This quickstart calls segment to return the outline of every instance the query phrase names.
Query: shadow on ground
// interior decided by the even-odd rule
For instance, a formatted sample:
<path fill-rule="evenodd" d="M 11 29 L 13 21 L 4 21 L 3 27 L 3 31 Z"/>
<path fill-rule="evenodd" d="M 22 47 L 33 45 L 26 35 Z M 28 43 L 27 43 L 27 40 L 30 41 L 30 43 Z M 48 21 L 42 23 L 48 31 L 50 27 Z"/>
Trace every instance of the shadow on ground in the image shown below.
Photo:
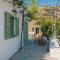
<path fill-rule="evenodd" d="M 27 45 L 26 45 L 22 51 L 20 51 L 20 50 L 16 52 L 17 53 L 13 55 L 15 56 L 13 56 L 8 60 L 46 60 L 44 59 L 43 59 L 46 54 L 48 54 L 48 52 L 46 50 L 46 46 L 40 46 L 36 43 L 32 42 L 34 41 L 29 41 Z"/>

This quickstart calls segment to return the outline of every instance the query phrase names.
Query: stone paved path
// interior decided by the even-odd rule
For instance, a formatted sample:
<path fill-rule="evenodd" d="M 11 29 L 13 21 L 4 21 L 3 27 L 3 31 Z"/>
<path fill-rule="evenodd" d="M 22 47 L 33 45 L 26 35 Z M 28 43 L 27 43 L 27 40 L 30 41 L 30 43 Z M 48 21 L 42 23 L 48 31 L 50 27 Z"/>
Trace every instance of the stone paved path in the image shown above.
<path fill-rule="evenodd" d="M 19 51 L 11 58 L 8 60 L 46 60 L 46 53 L 47 55 L 48 53 L 46 50 L 46 46 L 40 46 L 37 44 L 32 43 L 34 42 L 29 42 L 24 48 L 22 51 Z M 42 58 L 44 58 L 45 56 L 45 59 Z"/>
<path fill-rule="evenodd" d="M 56 60 L 60 60 L 60 48 L 50 48 L 50 58 L 52 58 Z"/>

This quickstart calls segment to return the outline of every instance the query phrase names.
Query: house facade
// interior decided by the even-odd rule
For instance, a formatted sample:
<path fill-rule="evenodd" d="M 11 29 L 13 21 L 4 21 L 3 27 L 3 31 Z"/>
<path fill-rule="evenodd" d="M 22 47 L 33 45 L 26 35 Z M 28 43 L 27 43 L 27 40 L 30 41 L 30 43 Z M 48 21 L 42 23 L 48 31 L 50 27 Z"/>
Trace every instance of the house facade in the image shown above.
<path fill-rule="evenodd" d="M 37 20 L 36 21 L 32 20 L 33 21 L 28 22 L 28 39 L 34 39 L 34 36 L 38 37 L 39 33 L 40 35 L 41 30 L 41 26 L 40 26 L 36 24 Z"/>
<path fill-rule="evenodd" d="M 21 12 L 19 14 L 19 15 L 14 16 L 14 14 L 12 12 L 13 8 L 13 4 L 8 2 L 8 0 L 4 1 L 6 0 L 0 0 L 0 60 L 7 60 L 20 48 L 21 42 L 21 35 L 22 21 L 22 17 L 23 19 L 22 15 L 23 16 Z M 21 10 L 22 12 L 23 8 L 19 8 L 20 10 L 19 11 Z M 22 47 L 23 45 L 23 40 L 22 42 Z"/>

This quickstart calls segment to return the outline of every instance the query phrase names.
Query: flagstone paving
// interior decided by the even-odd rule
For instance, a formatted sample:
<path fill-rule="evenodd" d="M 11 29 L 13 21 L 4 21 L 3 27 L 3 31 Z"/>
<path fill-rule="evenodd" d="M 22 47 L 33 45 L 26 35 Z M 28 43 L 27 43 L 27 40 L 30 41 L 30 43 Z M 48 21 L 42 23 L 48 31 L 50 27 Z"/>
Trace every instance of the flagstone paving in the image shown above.
<path fill-rule="evenodd" d="M 24 48 L 22 51 L 17 51 L 17 52 L 14 56 L 9 59 L 10 60 L 48 60 L 45 58 L 47 58 L 48 51 L 47 53 L 46 48 L 46 46 L 39 46 L 38 44 L 34 44 L 34 42 L 29 42 Z M 45 59 L 43 59 L 44 57 Z"/>
<path fill-rule="evenodd" d="M 50 58 L 52 58 L 56 60 L 60 60 L 60 48 L 51 48 L 50 51 Z"/>

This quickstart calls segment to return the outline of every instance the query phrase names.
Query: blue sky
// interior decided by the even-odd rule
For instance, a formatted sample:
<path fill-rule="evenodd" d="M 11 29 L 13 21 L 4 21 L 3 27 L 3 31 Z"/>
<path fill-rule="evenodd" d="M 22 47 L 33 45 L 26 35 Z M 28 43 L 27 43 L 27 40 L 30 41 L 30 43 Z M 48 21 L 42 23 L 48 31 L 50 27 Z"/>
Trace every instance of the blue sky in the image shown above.
<path fill-rule="evenodd" d="M 56 6 L 56 4 L 57 0 L 37 0 L 37 4 L 39 5 L 42 4 L 46 4 L 52 6 Z M 60 4 L 60 3 L 59 2 L 59 4 Z"/>
<path fill-rule="evenodd" d="M 37 5 L 39 5 L 44 4 L 42 5 L 46 4 L 50 6 L 56 6 L 56 4 L 57 0 L 37 0 Z M 30 3 L 28 2 L 32 0 L 25 0 L 23 1 L 29 4 Z M 60 0 L 59 1 L 59 6 L 60 4 Z"/>

